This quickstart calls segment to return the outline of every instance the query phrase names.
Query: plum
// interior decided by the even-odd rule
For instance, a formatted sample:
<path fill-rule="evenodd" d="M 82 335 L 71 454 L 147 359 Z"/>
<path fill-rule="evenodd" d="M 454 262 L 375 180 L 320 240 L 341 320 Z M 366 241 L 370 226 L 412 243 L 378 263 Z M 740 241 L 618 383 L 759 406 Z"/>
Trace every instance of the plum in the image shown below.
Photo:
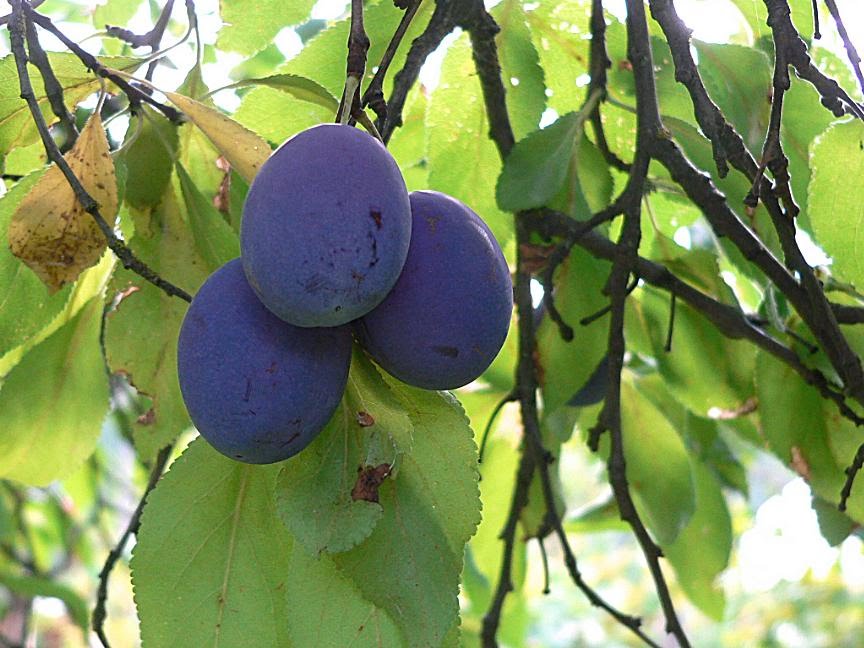
<path fill-rule="evenodd" d="M 182 324 L 178 344 L 178 372 L 181 391 L 191 418 L 198 430 L 216 450 L 234 459 L 255 464 L 273 463 L 293 456 L 309 444 L 326 424 L 340 402 L 346 385 L 352 346 L 350 327 L 316 328 L 295 327 L 278 318 L 263 306 L 248 284 L 238 258 L 224 265 L 208 278 L 195 296 Z"/>
<path fill-rule="evenodd" d="M 244 206 L 241 227 L 241 258 L 249 282 L 266 307 L 282 319 L 297 326 L 338 326 L 360 317 L 382 301 L 398 278 L 410 243 L 411 216 L 407 190 L 395 160 L 379 141 L 354 127 L 323 123 L 291 137 L 265 162 L 250 187 Z"/>
<path fill-rule="evenodd" d="M 505 259 L 492 233 L 476 213 L 455 198 L 435 191 L 418 191 L 410 194 L 413 221 L 410 248 L 403 270 L 395 286 L 382 303 L 354 324 L 355 332 L 361 344 L 384 370 L 406 383 L 426 389 L 452 389 L 466 384 L 477 378 L 492 362 L 503 344 L 509 327 L 513 300 L 511 279 Z"/>

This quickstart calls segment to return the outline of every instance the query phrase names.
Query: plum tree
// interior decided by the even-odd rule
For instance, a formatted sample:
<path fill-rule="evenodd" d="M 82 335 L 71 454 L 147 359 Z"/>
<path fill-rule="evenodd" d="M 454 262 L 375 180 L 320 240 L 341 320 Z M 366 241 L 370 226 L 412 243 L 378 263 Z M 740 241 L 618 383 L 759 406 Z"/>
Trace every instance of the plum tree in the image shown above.
<path fill-rule="evenodd" d="M 398 278 L 408 250 L 411 226 L 410 207 L 404 180 L 394 159 L 378 140 L 352 127 L 325 123 L 302 132 L 285 142 L 264 164 L 251 185 L 244 208 L 241 230 L 241 257 L 250 284 L 267 307 L 279 317 L 298 326 L 337 326 L 362 316 L 383 300 Z"/>
<path fill-rule="evenodd" d="M 272 463 L 291 457 L 309 444 L 328 421 L 341 399 L 347 380 L 352 341 L 350 327 L 316 328 L 295 327 L 279 319 L 263 306 L 248 284 L 238 258 L 227 263 L 209 277 L 196 294 L 182 324 L 178 345 L 178 373 L 182 394 L 191 418 L 200 432 L 215 449 L 232 458 L 250 463 Z"/>
<path fill-rule="evenodd" d="M 413 223 L 410 247 L 403 271 L 393 289 L 382 303 L 355 324 L 355 330 L 361 343 L 382 368 L 406 383 L 428 389 L 451 389 L 464 385 L 478 377 L 490 364 L 502 346 L 508 330 L 512 307 L 512 285 L 506 261 L 492 233 L 476 213 L 455 198 L 435 191 L 418 191 L 410 194 Z"/>

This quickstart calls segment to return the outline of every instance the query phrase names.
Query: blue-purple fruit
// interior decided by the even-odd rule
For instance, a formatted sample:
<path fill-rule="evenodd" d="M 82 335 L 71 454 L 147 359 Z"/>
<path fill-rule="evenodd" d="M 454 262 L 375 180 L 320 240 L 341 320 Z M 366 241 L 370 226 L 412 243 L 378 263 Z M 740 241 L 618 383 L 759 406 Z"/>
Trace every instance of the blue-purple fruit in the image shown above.
<path fill-rule="evenodd" d="M 383 302 L 354 325 L 359 341 L 382 368 L 405 383 L 427 389 L 451 389 L 465 385 L 480 376 L 494 359 L 504 342 L 510 322 L 512 306 L 512 285 L 508 268 L 500 248 L 491 232 L 477 214 L 455 198 L 433 191 L 418 191 L 410 194 L 413 223 L 411 241 L 407 259 L 396 285 Z"/>
<path fill-rule="evenodd" d="M 287 459 L 306 447 L 326 424 L 338 405 L 345 389 L 351 354 L 352 339 L 349 327 L 321 328 L 302 328 L 293 326 L 276 317 L 262 305 L 248 284 L 238 258 L 224 265 L 206 280 L 194 298 L 182 324 L 178 345 L 178 373 L 182 394 L 191 418 L 201 434 L 216 449 L 228 457 L 248 463 L 265 464 Z"/>
<path fill-rule="evenodd" d="M 354 127 L 324 123 L 301 132 L 284 143 L 263 165 L 250 187 L 244 207 L 241 228 L 241 256 L 250 285 L 268 309 L 287 322 L 304 327 L 337 326 L 360 317 L 382 301 L 395 283 L 404 264 L 410 240 L 411 218 L 407 190 L 395 160 L 379 141 Z"/>

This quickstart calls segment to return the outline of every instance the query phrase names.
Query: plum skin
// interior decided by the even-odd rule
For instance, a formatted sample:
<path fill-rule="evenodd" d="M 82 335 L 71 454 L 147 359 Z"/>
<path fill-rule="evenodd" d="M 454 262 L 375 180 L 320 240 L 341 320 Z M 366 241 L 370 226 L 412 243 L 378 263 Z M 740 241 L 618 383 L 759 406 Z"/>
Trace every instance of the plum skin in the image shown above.
<path fill-rule="evenodd" d="M 411 218 L 407 189 L 395 160 L 379 141 L 354 127 L 322 123 L 290 138 L 266 160 L 250 187 L 244 207 L 241 228 L 241 256 L 248 280 L 263 303 L 281 319 L 298 326 L 338 326 L 360 317 L 382 301 L 396 281 L 406 257 L 410 239 Z"/>
<path fill-rule="evenodd" d="M 455 389 L 479 377 L 491 363 L 504 343 L 509 326 L 513 302 L 512 283 L 506 261 L 492 233 L 479 216 L 457 199 L 436 191 L 417 191 L 410 194 L 413 221 L 411 244 L 403 270 L 394 288 L 380 305 L 355 323 L 354 329 L 361 344 L 384 370 L 407 384 L 427 389 Z"/>
<path fill-rule="evenodd" d="M 191 418 L 200 433 L 216 450 L 233 459 L 254 464 L 274 463 L 291 457 L 307 446 L 327 423 L 341 400 L 347 380 L 352 341 L 349 327 L 319 328 L 297 328 L 276 317 L 262 305 L 248 284 L 238 258 L 224 265 L 207 279 L 196 294 L 182 324 L 178 342 L 178 375 L 182 394 Z"/>

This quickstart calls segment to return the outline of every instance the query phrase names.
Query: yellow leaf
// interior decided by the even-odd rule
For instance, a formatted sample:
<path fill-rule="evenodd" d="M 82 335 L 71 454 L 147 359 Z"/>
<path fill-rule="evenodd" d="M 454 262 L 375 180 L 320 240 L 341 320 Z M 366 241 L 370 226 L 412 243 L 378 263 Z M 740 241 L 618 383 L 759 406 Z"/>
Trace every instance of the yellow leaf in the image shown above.
<path fill-rule="evenodd" d="M 165 93 L 168 98 L 205 134 L 235 169 L 247 182 L 251 182 L 257 172 L 270 155 L 271 151 L 266 141 L 258 135 L 222 113 L 183 95 L 172 93 Z"/>
<path fill-rule="evenodd" d="M 54 292 L 67 283 L 75 281 L 82 271 L 98 262 L 107 245 L 104 236 L 90 214 L 86 213 L 59 168 L 53 164 L 22 200 L 12 217 L 9 227 L 9 242 L 12 253 L 19 258 Z M 118 199 L 113 160 L 110 155 L 107 139 L 99 115 L 94 113 L 82 131 L 73 149 L 65 155 L 65 159 L 86 190 L 98 203 L 101 215 L 109 224 L 113 222 L 118 209 Z"/>

